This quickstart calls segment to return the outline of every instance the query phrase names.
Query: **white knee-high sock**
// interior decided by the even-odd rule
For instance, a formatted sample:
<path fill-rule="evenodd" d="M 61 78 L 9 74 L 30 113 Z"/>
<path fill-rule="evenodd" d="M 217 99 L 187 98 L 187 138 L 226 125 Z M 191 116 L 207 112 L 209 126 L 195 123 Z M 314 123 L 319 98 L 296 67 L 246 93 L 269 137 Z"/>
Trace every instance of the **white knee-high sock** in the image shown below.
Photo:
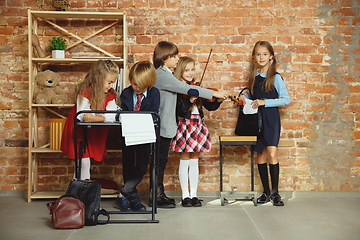
<path fill-rule="evenodd" d="M 199 174 L 198 159 L 190 159 L 189 173 L 190 189 L 190 198 L 198 197 L 197 196 L 197 191 Z"/>
<path fill-rule="evenodd" d="M 81 180 L 90 179 L 90 162 L 91 164 L 90 158 L 82 158 L 81 175 Z"/>
<path fill-rule="evenodd" d="M 182 199 L 189 197 L 188 181 L 189 177 L 189 168 L 190 160 L 181 160 L 180 158 L 179 171 L 179 180 L 182 191 Z"/>

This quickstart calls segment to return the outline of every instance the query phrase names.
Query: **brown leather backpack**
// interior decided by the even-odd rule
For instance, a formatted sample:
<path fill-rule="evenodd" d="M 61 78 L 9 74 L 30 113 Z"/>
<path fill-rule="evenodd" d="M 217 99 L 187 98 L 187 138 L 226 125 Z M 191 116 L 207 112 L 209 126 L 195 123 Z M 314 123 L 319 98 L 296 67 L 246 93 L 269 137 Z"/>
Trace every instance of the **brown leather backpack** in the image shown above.
<path fill-rule="evenodd" d="M 55 228 L 60 229 L 77 229 L 83 227 L 85 223 L 85 207 L 84 203 L 80 201 L 76 195 L 70 194 L 65 194 L 60 197 L 54 202 L 47 203 L 47 206 L 52 216 L 51 220 Z"/>

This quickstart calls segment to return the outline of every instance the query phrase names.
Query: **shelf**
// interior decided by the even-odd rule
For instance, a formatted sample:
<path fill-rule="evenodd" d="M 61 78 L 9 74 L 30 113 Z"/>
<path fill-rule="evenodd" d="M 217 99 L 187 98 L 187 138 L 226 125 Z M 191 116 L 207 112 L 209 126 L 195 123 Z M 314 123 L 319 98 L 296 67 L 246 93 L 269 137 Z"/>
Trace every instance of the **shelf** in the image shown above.
<path fill-rule="evenodd" d="M 119 17 L 124 15 L 124 13 L 106 12 L 75 12 L 71 11 L 67 12 L 55 11 L 31 11 L 31 14 L 36 17 L 45 18 L 62 18 L 91 19 L 119 19 Z"/>
<path fill-rule="evenodd" d="M 31 149 L 31 153 L 62 153 L 62 151 L 60 150 L 53 150 L 49 148 L 48 148 L 32 147 Z"/>
<path fill-rule="evenodd" d="M 66 58 L 59 59 L 53 58 L 48 58 L 44 57 L 46 58 L 32 58 L 33 63 L 50 63 L 48 64 L 55 63 L 67 64 L 76 63 L 76 64 L 83 63 L 94 63 L 99 61 L 100 60 L 105 60 L 109 59 L 116 63 L 122 63 L 125 61 L 122 59 L 102 58 L 101 59 L 97 58 L 87 58 L 89 59 L 81 58 L 82 59 Z"/>
<path fill-rule="evenodd" d="M 31 153 L 62 153 L 62 151 L 60 150 L 53 150 L 49 148 L 33 147 L 31 149 Z M 113 152 L 121 152 L 121 149 L 109 149 L 106 151 L 110 153 Z"/>
<path fill-rule="evenodd" d="M 31 104 L 32 107 L 53 107 L 66 108 L 70 108 L 74 106 L 76 104 Z"/>
<path fill-rule="evenodd" d="M 127 21 L 125 12 L 95 12 L 33 11 L 28 8 L 28 43 L 29 85 L 29 122 L 28 167 L 28 203 L 33 199 L 57 198 L 64 194 L 64 191 L 38 191 L 38 164 L 41 154 L 60 154 L 62 150 L 53 150 L 49 148 L 50 143 L 40 146 L 38 117 L 39 111 L 43 109 L 54 114 L 60 118 L 66 119 L 66 115 L 62 115 L 63 112 L 61 108 L 72 108 L 75 104 L 37 104 L 33 103 L 33 96 L 35 84 L 35 77 L 39 71 L 43 69 L 42 65 L 62 65 L 66 68 L 76 65 L 93 64 L 99 61 L 99 59 L 107 60 L 111 60 L 122 68 L 122 79 L 126 79 L 127 75 Z M 67 58 L 59 59 L 52 58 L 49 56 L 42 58 L 37 57 L 38 55 L 34 54 L 34 49 L 32 45 L 32 34 L 37 34 L 42 32 L 43 37 L 48 37 L 47 33 L 39 31 L 38 27 L 40 26 L 45 29 L 43 24 L 48 24 L 50 30 L 52 27 L 68 38 L 76 39 L 67 48 Z M 102 48 L 103 43 L 95 44 L 90 39 L 112 28 L 115 36 L 121 35 L 122 41 L 118 40 L 118 44 L 123 45 L 122 51 L 115 53 L 119 56 L 114 56 L 112 52 L 109 52 Z M 81 27 L 75 22 L 88 20 L 99 23 L 97 27 L 92 28 L 90 33 L 85 36 L 78 36 L 77 31 L 73 29 Z M 79 45 L 83 45 L 96 50 L 96 53 L 90 56 L 85 52 L 77 52 L 72 48 Z M 121 149 L 111 149 L 107 152 L 121 152 Z M 101 197 L 115 197 L 118 195 L 105 195 Z M 71 71 L 70 67 L 69 70 L 62 71 Z"/>
<path fill-rule="evenodd" d="M 31 199 L 56 199 L 65 194 L 67 192 L 65 191 L 36 191 L 38 192 L 34 192 L 31 196 Z M 117 194 L 103 194 L 102 193 L 101 198 L 115 198 L 119 195 Z"/>
<path fill-rule="evenodd" d="M 64 194 L 65 194 L 66 191 L 36 191 L 38 192 L 34 192 L 31 196 L 32 199 L 49 199 L 54 198 L 54 199 L 58 198 Z"/>

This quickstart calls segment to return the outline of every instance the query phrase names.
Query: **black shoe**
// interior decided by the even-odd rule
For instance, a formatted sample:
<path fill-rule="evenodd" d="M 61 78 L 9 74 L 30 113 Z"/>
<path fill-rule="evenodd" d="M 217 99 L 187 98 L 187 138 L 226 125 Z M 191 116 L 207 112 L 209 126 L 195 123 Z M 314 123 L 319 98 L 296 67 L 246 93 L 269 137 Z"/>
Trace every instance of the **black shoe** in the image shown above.
<path fill-rule="evenodd" d="M 166 196 L 165 192 L 164 195 L 163 193 L 164 197 L 167 201 L 175 204 L 175 199 L 170 198 L 167 196 Z"/>
<path fill-rule="evenodd" d="M 284 206 L 284 204 L 282 200 L 281 201 L 281 196 L 276 192 L 275 192 L 270 196 L 271 202 L 272 202 L 274 206 Z"/>
<path fill-rule="evenodd" d="M 182 199 L 182 206 L 185 207 L 192 207 L 193 205 L 192 206 L 192 201 L 189 197 L 185 197 L 187 198 Z"/>
<path fill-rule="evenodd" d="M 270 200 L 269 194 L 266 194 L 264 191 L 261 196 L 258 198 L 257 199 L 257 203 L 259 204 L 263 204 L 269 202 Z"/>
<path fill-rule="evenodd" d="M 167 200 L 164 197 L 162 198 L 157 199 L 157 208 L 175 208 L 176 206 L 176 204 L 171 202 Z M 149 207 L 152 207 L 152 202 L 150 198 L 149 201 Z"/>
<path fill-rule="evenodd" d="M 146 211 L 146 207 L 142 204 L 140 199 L 138 198 L 136 198 L 130 201 L 130 203 L 131 207 L 133 211 Z"/>
<path fill-rule="evenodd" d="M 132 211 L 132 208 L 127 198 L 123 196 L 121 197 L 117 196 L 115 203 L 119 206 L 121 211 L 127 212 Z"/>
<path fill-rule="evenodd" d="M 191 200 L 191 202 L 192 206 L 197 207 L 201 207 L 202 205 L 202 204 L 198 198 L 197 197 L 193 197 Z"/>

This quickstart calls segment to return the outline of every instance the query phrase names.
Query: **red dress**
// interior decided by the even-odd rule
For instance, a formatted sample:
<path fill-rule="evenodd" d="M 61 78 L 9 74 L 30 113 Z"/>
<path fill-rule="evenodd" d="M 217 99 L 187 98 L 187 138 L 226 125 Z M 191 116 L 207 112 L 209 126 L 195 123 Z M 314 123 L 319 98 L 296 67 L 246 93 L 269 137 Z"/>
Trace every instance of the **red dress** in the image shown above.
<path fill-rule="evenodd" d="M 87 128 L 87 143 L 86 152 L 83 156 L 83 158 L 90 157 L 99 162 L 102 161 L 103 156 L 107 155 L 106 143 L 108 128 Z M 74 136 L 74 119 L 77 109 L 76 103 L 71 110 L 65 124 L 61 142 L 61 151 L 66 154 L 69 159 L 75 159 Z M 79 152 L 79 147 L 80 141 L 84 141 L 83 130 L 85 129 L 79 128 L 77 130 L 77 149 Z M 102 110 L 106 110 L 107 104 L 115 99 L 115 94 L 110 93 L 106 99 Z M 89 99 L 89 94 L 85 94 L 85 97 Z"/>

